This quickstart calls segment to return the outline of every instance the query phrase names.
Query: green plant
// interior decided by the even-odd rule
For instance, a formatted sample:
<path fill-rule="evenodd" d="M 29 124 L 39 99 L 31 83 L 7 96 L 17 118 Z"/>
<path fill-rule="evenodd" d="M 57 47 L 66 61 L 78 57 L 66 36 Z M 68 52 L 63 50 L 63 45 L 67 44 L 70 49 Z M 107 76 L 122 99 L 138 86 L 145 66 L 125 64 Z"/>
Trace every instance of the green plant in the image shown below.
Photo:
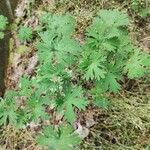
<path fill-rule="evenodd" d="M 9 123 L 16 126 L 23 127 L 28 123 L 32 122 L 39 123 L 52 119 L 61 114 L 63 123 L 72 125 L 76 118 L 76 111 L 85 110 L 88 105 L 88 94 L 90 94 L 95 105 L 107 109 L 111 104 L 106 96 L 110 92 L 116 93 L 121 90 L 121 86 L 120 82 L 127 73 L 129 78 L 134 78 L 141 77 L 147 74 L 147 72 L 149 65 L 149 55 L 141 52 L 133 46 L 129 38 L 127 30 L 127 26 L 129 22 L 128 17 L 125 13 L 120 12 L 116 10 L 101 10 L 98 14 L 93 23 L 88 28 L 86 32 L 86 38 L 85 43 L 82 47 L 73 37 L 75 29 L 75 20 L 69 15 L 58 15 L 47 13 L 45 13 L 39 18 L 40 22 L 38 26 L 39 30 L 36 30 L 39 41 L 36 47 L 37 49 L 39 64 L 36 68 L 36 75 L 33 77 L 26 76 L 22 77 L 17 91 L 9 98 L 7 98 L 7 93 L 4 99 L 0 104 L 1 112 L 0 116 L 1 124 L 5 124 Z M 49 148 L 58 150 L 62 149 L 73 149 L 72 145 L 77 145 L 80 143 L 77 136 L 73 135 L 70 127 L 64 125 L 54 131 L 51 126 L 45 127 L 42 133 L 38 138 L 38 143 L 43 145 Z M 27 27 L 22 27 L 19 31 L 19 37 L 21 41 L 30 41 L 32 38 L 32 30 Z M 91 83 L 92 87 L 88 90 L 82 86 L 85 81 Z M 45 110 L 49 109 L 53 111 L 55 115 L 51 115 Z M 77 79 L 77 83 L 73 83 L 73 79 Z M 133 70 L 134 66 L 136 63 L 137 68 Z M 11 117 L 14 118 L 12 122 Z"/>
<path fill-rule="evenodd" d="M 12 99 L 14 99 L 14 104 L 10 101 L 13 105 L 12 109 L 16 110 L 15 113 L 16 118 L 14 122 L 8 122 L 13 125 L 19 124 L 19 127 L 23 126 L 32 121 L 38 123 L 45 120 L 49 120 L 51 117 L 45 110 L 46 107 L 52 108 L 58 113 L 64 114 L 64 120 L 73 123 L 76 117 L 74 110 L 78 108 L 80 110 L 84 110 L 88 104 L 87 99 L 84 95 L 84 90 L 78 85 L 74 85 L 71 80 L 73 77 L 73 73 L 71 67 L 73 68 L 73 64 L 77 61 L 78 55 L 81 50 L 80 44 L 72 38 L 73 33 L 75 29 L 74 20 L 71 16 L 67 15 L 63 15 L 61 16 L 49 14 L 46 14 L 40 17 L 41 23 L 40 25 L 42 30 L 41 29 L 38 33 L 40 40 L 37 46 L 39 59 L 39 65 L 36 70 L 37 74 L 34 78 L 30 78 L 27 76 L 22 77 L 20 81 L 19 88 L 15 95 Z M 69 149 L 74 147 L 70 147 L 70 144 L 76 145 L 79 144 L 79 138 L 71 134 L 72 130 L 68 127 L 62 127 L 57 131 L 53 133 L 57 134 L 55 139 L 51 139 L 57 142 L 60 141 L 58 147 L 57 144 L 59 143 L 50 143 L 45 146 L 52 147 L 57 150 L 61 148 L 62 149 Z M 26 28 L 20 29 L 19 33 L 21 40 L 27 40 L 30 34 L 26 34 Z M 68 141 L 64 141 L 66 143 L 62 143 L 65 137 Z M 19 102 L 21 106 L 17 107 L 17 102 Z M 5 117 L 9 120 L 9 116 Z M 4 123 L 2 118 L 2 125 Z M 3 112 L 1 117 L 3 118 Z M 69 135 L 64 135 L 64 133 L 67 134 Z"/>
<path fill-rule="evenodd" d="M 38 143 L 49 148 L 51 150 L 75 150 L 75 146 L 77 146 L 81 141 L 77 134 L 76 135 L 73 131 L 73 128 L 70 126 L 69 125 L 67 126 L 62 125 L 60 128 L 56 129 L 55 129 L 51 126 L 44 127 L 42 134 L 39 135 L 37 139 Z"/>
<path fill-rule="evenodd" d="M 3 39 L 4 37 L 4 35 L 3 31 L 5 30 L 8 23 L 7 18 L 1 15 L 0 16 L 0 39 Z"/>
<path fill-rule="evenodd" d="M 65 99 L 60 101 L 64 101 L 64 103 L 60 105 L 58 102 L 59 111 L 61 110 L 65 110 L 65 114 L 64 114 L 66 119 L 70 122 L 71 122 L 71 123 L 75 121 L 76 117 L 74 112 L 74 108 L 76 107 L 81 110 L 84 110 L 88 103 L 87 103 L 86 99 L 83 95 L 83 92 L 81 87 L 77 87 L 70 89 L 70 88 L 65 91 L 67 91 L 65 97 Z"/>
<path fill-rule="evenodd" d="M 17 109 L 16 104 L 14 98 L 15 93 L 11 91 L 9 93 L 8 91 L 5 95 L 5 96 L 4 100 L 5 99 L 4 101 L 1 97 L 0 102 L 1 100 L 0 105 L 0 125 L 7 125 L 8 121 L 9 121 L 10 124 L 16 124 L 17 122 L 17 112 L 16 114 Z"/>
<path fill-rule="evenodd" d="M 32 37 L 32 32 L 33 34 L 32 29 L 31 27 L 21 26 L 19 30 L 19 32 L 18 37 L 21 42 L 30 41 L 31 41 Z"/>
<path fill-rule="evenodd" d="M 149 55 L 145 53 L 140 51 L 141 50 L 136 50 L 131 56 L 127 63 L 125 67 L 125 72 L 129 73 L 128 74 L 128 77 L 132 79 L 135 78 L 139 78 L 149 74 L 150 72 L 149 73 L 150 61 L 150 57 Z"/>
<path fill-rule="evenodd" d="M 94 20 L 93 24 L 87 29 L 87 37 L 86 42 L 84 46 L 84 49 L 80 63 L 81 69 L 83 73 L 86 80 L 92 79 L 91 80 L 96 80 L 96 84 L 103 88 L 104 91 L 117 92 L 121 89 L 121 87 L 118 81 L 122 78 L 123 73 L 123 69 L 126 64 L 128 57 L 132 50 L 132 46 L 128 37 L 126 29 L 124 27 L 129 24 L 128 23 L 128 16 L 116 10 L 112 11 L 103 10 L 98 13 L 98 17 Z"/>
<path fill-rule="evenodd" d="M 39 67 L 39 69 L 37 77 L 39 81 L 40 87 L 47 88 L 47 90 L 43 92 L 47 93 L 51 92 L 51 97 L 55 97 L 52 100 L 55 104 L 59 111 L 65 111 L 65 118 L 70 122 L 74 121 L 75 118 L 74 109 L 76 107 L 80 109 L 85 109 L 85 106 L 87 106 L 87 102 L 86 102 L 84 97 L 83 96 L 81 88 L 76 85 L 71 84 L 71 79 L 73 74 L 71 74 L 72 70 L 70 70 L 70 68 L 77 59 L 78 54 L 81 49 L 79 43 L 72 39 L 72 34 L 74 30 L 74 21 L 72 17 L 67 15 L 65 16 L 60 16 L 48 14 L 45 14 L 45 15 L 41 17 L 41 22 L 46 25 L 47 30 L 39 34 L 41 38 L 42 41 L 37 45 L 38 50 L 39 60 L 41 64 Z M 45 56 L 47 56 L 46 60 Z"/>
<path fill-rule="evenodd" d="M 86 34 L 86 41 L 83 47 L 82 55 L 80 61 L 80 72 L 82 72 L 84 79 L 88 81 L 90 80 L 95 83 L 95 87 L 92 89 L 91 94 L 93 98 L 95 105 L 107 108 L 110 105 L 105 95 L 106 92 L 111 92 L 118 93 L 121 89 L 120 81 L 122 80 L 125 74 L 127 74 L 129 78 L 135 78 L 142 77 L 148 74 L 148 72 L 150 65 L 150 56 L 147 54 L 142 52 L 133 46 L 129 38 L 126 26 L 127 26 L 129 22 L 128 17 L 125 13 L 120 12 L 116 10 L 113 11 L 109 10 L 101 10 L 98 14 L 91 26 L 88 27 Z"/>

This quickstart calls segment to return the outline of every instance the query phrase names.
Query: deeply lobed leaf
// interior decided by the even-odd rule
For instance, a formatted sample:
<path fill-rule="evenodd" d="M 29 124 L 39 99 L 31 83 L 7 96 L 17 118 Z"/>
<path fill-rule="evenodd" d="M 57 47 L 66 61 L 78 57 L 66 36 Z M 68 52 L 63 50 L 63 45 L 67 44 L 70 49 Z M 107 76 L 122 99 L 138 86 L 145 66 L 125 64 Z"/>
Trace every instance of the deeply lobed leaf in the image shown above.
<path fill-rule="evenodd" d="M 73 132 L 73 128 L 69 125 L 66 126 L 62 125 L 59 129 L 55 129 L 51 126 L 45 127 L 43 130 L 43 134 L 39 135 L 38 140 L 38 142 L 39 144 L 47 147 L 51 150 L 51 149 L 54 150 L 75 150 L 77 145 L 79 145 L 81 141 L 79 137 L 74 133 Z"/>

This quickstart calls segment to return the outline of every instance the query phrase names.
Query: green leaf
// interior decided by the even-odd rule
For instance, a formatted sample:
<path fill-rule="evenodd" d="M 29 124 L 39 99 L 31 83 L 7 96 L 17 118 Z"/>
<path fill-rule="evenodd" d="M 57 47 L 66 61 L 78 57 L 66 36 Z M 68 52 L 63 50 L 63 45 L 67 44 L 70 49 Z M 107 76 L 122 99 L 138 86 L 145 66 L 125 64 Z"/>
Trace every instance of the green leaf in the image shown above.
<path fill-rule="evenodd" d="M 128 75 L 128 77 L 132 79 L 135 78 L 139 78 L 144 76 L 150 72 L 148 71 L 150 66 L 150 55 L 146 53 L 142 52 L 139 50 L 135 50 L 133 54 L 128 61 L 125 67 L 125 71 Z"/>
<path fill-rule="evenodd" d="M 33 32 L 32 33 L 32 28 L 31 27 L 21 26 L 19 30 L 18 37 L 21 42 L 30 41 L 31 41 Z"/>
<path fill-rule="evenodd" d="M 48 120 L 49 118 L 48 114 L 45 112 L 45 108 L 44 106 L 45 100 L 44 102 L 44 97 L 36 97 L 35 95 L 31 95 L 33 96 L 28 100 L 26 107 L 26 112 L 28 112 L 28 117 L 30 117 L 30 121 L 31 120 L 35 122 L 39 122 L 40 120 L 40 118 L 44 120 Z"/>
<path fill-rule="evenodd" d="M 76 57 L 74 57 L 78 54 L 77 52 L 81 51 L 81 48 L 78 42 L 77 42 L 70 37 L 66 36 L 58 36 L 60 35 L 56 33 L 56 30 L 48 30 L 43 33 L 40 34 L 41 40 L 42 40 L 37 46 L 38 51 L 39 59 L 41 63 L 44 62 L 48 62 L 52 61 L 52 59 L 56 61 L 58 63 L 64 63 L 64 61 L 66 65 L 71 65 L 74 61 Z M 48 57 L 45 57 L 46 56 Z"/>
<path fill-rule="evenodd" d="M 51 93 L 58 91 L 59 91 L 59 87 L 60 87 L 63 81 L 64 76 L 68 73 L 65 72 L 65 66 L 63 64 L 53 65 L 51 64 L 53 63 L 46 63 L 40 66 L 39 67 L 38 72 L 37 70 L 37 75 L 36 82 L 38 82 L 39 86 L 42 90 L 43 87 L 43 92 L 45 93 L 46 91 L 53 92 Z"/>
<path fill-rule="evenodd" d="M 102 84 L 103 88 L 109 91 L 116 93 L 121 89 L 121 85 L 119 84 L 117 80 L 118 80 L 118 75 L 111 73 L 107 73 L 106 77 L 102 80 Z"/>
<path fill-rule="evenodd" d="M 56 30 L 57 33 L 61 34 L 66 37 L 70 36 L 68 37 L 70 37 L 75 30 L 75 21 L 73 17 L 69 15 L 53 15 L 49 21 L 48 19 L 48 28 L 52 30 Z"/>
<path fill-rule="evenodd" d="M 66 126 L 62 125 L 60 128 L 56 129 L 55 129 L 51 126 L 44 127 L 43 132 L 42 134 L 38 136 L 37 140 L 38 144 L 43 145 L 41 146 L 45 146 L 50 150 L 75 150 L 77 145 L 79 145 L 81 141 L 77 134 L 73 133 L 73 129 L 70 125 Z"/>
<path fill-rule="evenodd" d="M 50 32 L 51 31 L 46 31 L 43 33 L 38 34 L 40 35 L 41 40 L 40 44 L 39 42 L 37 46 L 38 52 L 39 60 L 41 63 L 44 62 L 50 62 L 50 61 L 52 58 L 53 54 L 55 50 L 54 47 L 55 49 L 54 45 L 54 41 L 53 41 L 57 36 L 54 31 Z"/>
<path fill-rule="evenodd" d="M 5 38 L 4 37 L 4 33 L 2 32 L 1 31 L 4 31 L 5 30 L 8 23 L 7 18 L 2 15 L 0 15 L 0 38 L 1 39 Z"/>
<path fill-rule="evenodd" d="M 46 25 L 46 28 L 50 31 L 54 31 L 55 29 L 55 33 L 59 34 L 57 35 L 62 35 L 66 37 L 70 37 L 75 30 L 75 21 L 73 17 L 69 15 L 59 15 L 53 14 L 53 15 L 49 13 L 43 13 L 45 14 L 41 15 L 40 20 L 42 24 Z"/>
<path fill-rule="evenodd" d="M 100 10 L 98 14 L 102 20 L 103 21 L 108 25 L 110 26 L 114 26 L 118 27 L 121 26 L 125 26 L 129 24 L 129 22 L 128 15 L 124 13 L 117 10 Z"/>
<path fill-rule="evenodd" d="M 20 89 L 19 95 L 22 96 L 24 96 L 29 97 L 31 94 L 33 90 L 32 89 L 31 85 L 32 85 L 31 81 L 28 76 L 24 76 L 22 77 L 21 77 L 19 85 Z"/>
<path fill-rule="evenodd" d="M 80 110 L 84 110 L 85 108 L 88 104 L 87 100 L 86 100 L 84 96 L 83 98 L 83 92 L 81 87 L 77 87 L 73 88 L 72 89 L 70 88 L 68 89 L 66 94 L 63 100 L 63 103 L 60 107 L 58 104 L 58 108 L 59 112 L 61 110 L 65 110 L 65 117 L 67 120 L 68 121 L 72 123 L 74 120 L 75 122 L 76 116 L 74 110 L 74 108 L 78 108 Z"/>
<path fill-rule="evenodd" d="M 101 78 L 105 78 L 105 74 L 106 72 L 103 67 L 102 64 L 101 66 L 99 62 L 94 62 L 89 66 L 88 66 L 85 76 L 86 80 L 90 80 L 88 79 L 94 80 L 92 79 L 100 80 Z"/>
<path fill-rule="evenodd" d="M 7 93 L 5 95 L 4 99 L 1 98 L 0 101 L 0 125 L 6 125 L 8 123 L 12 125 L 17 125 L 18 114 L 17 113 L 17 106 L 16 102 L 14 98 L 15 95 L 16 97 L 16 93 L 13 91 L 7 91 Z"/>
<path fill-rule="evenodd" d="M 96 83 L 95 87 L 91 89 L 91 93 L 93 101 L 93 104 L 98 107 L 105 109 L 108 109 L 111 104 L 109 100 L 107 99 L 105 95 L 106 91 L 103 87 L 104 86 L 99 83 L 101 82 L 96 82 Z"/>
<path fill-rule="evenodd" d="M 8 22 L 7 18 L 1 15 L 0 16 L 0 31 L 1 31 L 5 30 L 8 23 Z"/>
<path fill-rule="evenodd" d="M 85 76 L 86 80 L 90 80 L 91 78 L 91 80 L 95 79 L 99 81 L 101 79 L 105 78 L 106 71 L 105 70 L 105 66 L 103 64 L 106 60 L 106 58 L 104 57 L 99 57 L 101 56 L 97 53 L 93 53 L 92 55 L 91 53 L 90 60 L 91 58 L 91 63 L 89 64 L 88 65 L 85 70 L 86 70 L 85 72 Z"/>

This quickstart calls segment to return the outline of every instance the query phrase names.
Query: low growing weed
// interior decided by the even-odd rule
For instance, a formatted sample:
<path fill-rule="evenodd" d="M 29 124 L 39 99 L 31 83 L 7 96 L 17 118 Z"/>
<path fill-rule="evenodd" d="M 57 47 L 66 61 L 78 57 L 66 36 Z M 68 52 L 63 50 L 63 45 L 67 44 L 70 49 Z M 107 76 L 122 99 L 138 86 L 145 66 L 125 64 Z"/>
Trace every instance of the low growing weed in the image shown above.
<path fill-rule="evenodd" d="M 91 25 L 87 28 L 85 38 L 85 44 L 82 45 L 72 37 L 75 30 L 75 21 L 73 17 L 69 15 L 58 15 L 47 13 L 40 16 L 39 30 L 37 30 L 37 36 L 40 40 L 36 47 L 37 49 L 39 64 L 36 70 L 36 75 L 32 77 L 26 76 L 21 78 L 18 90 L 16 91 L 6 93 L 4 98 L 0 103 L 0 121 L 1 125 L 5 125 L 10 124 L 20 128 L 22 128 L 31 122 L 37 123 L 39 124 L 53 117 L 45 110 L 48 108 L 54 111 L 58 115 L 63 115 L 62 121 L 63 125 L 55 129 L 55 124 L 44 127 L 42 133 L 37 138 L 38 143 L 50 149 L 59 150 L 67 150 L 74 149 L 80 142 L 79 138 L 73 131 L 72 127 L 70 127 L 75 121 L 77 117 L 76 114 L 77 111 L 85 110 L 89 103 L 86 93 L 90 93 L 94 104 L 103 108 L 108 108 L 109 102 L 105 95 L 108 93 L 117 93 L 121 90 L 121 86 L 120 82 L 126 74 L 130 79 L 142 77 L 148 74 L 148 69 L 150 66 L 149 55 L 140 51 L 132 45 L 128 35 L 127 26 L 129 22 L 127 15 L 116 10 L 101 10 Z M 29 41 L 32 37 L 32 31 L 27 27 L 20 28 L 19 33 L 19 37 L 21 41 Z M 83 87 L 82 82 L 89 82 L 94 85 L 87 92 L 87 89 Z M 72 81 L 80 76 L 80 80 L 75 83 Z"/>

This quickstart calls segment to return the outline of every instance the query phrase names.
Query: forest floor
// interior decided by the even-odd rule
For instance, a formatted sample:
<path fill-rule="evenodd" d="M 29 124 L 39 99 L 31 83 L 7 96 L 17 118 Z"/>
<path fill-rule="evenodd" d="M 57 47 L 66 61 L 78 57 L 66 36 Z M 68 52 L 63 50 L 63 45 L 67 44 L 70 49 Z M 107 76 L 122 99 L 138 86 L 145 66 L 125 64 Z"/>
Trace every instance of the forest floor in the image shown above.
<path fill-rule="evenodd" d="M 123 80 L 123 90 L 117 96 L 111 95 L 111 107 L 105 110 L 100 108 L 90 108 L 82 113 L 81 119 L 91 118 L 92 125 L 88 128 L 89 133 L 84 139 L 80 147 L 81 150 L 150 150 L 150 81 L 149 77 L 138 80 Z M 81 42 L 83 42 L 83 35 L 86 27 L 90 24 L 91 20 L 100 9 L 117 9 L 125 11 L 129 14 L 130 18 L 130 23 L 129 30 L 131 39 L 135 44 L 143 49 L 143 51 L 150 51 L 150 17 L 139 17 L 138 10 L 134 11 L 131 8 L 131 2 L 120 0 L 105 0 L 101 1 L 93 0 L 80 0 L 76 1 L 58 0 L 43 0 L 35 5 L 27 6 L 25 0 L 20 3 L 17 9 L 17 17 L 13 26 L 13 37 L 10 41 L 10 47 L 11 51 L 10 58 L 10 65 L 8 69 L 7 82 L 7 89 L 15 89 L 20 77 L 24 74 L 34 74 L 34 69 L 37 64 L 37 59 L 36 52 L 33 48 L 36 41 L 22 45 L 17 39 L 17 33 L 18 27 L 22 24 L 27 24 L 32 27 L 36 26 L 38 21 L 35 15 L 41 11 L 49 11 L 53 13 L 62 14 L 68 12 L 72 14 L 76 18 L 78 26 L 76 28 L 76 34 L 75 38 Z M 0 132 L 4 135 L 0 137 L 0 143 L 2 146 L 0 150 L 41 150 L 41 148 L 37 146 L 33 135 L 35 131 L 25 129 L 20 131 L 16 130 L 12 126 L 7 126 L 7 128 L 3 129 Z"/>

